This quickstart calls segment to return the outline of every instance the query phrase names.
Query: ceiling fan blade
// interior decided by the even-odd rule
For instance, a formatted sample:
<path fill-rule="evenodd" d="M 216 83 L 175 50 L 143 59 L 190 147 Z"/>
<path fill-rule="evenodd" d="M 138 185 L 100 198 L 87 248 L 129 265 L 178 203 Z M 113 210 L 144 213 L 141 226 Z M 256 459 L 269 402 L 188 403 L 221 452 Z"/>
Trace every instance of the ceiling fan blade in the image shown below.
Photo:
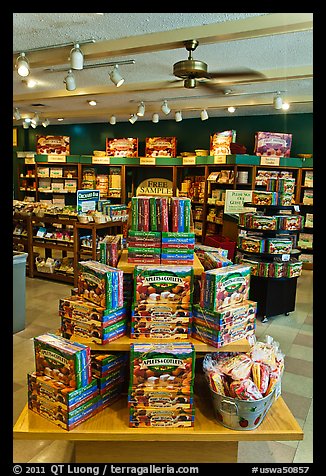
<path fill-rule="evenodd" d="M 249 79 L 256 79 L 265 77 L 265 75 L 257 71 L 249 69 L 242 69 L 240 70 L 233 70 L 216 72 L 212 72 L 208 73 L 208 77 L 211 79 L 223 79 L 227 78 L 232 79 L 232 78 L 236 79 L 240 78 Z"/>
<path fill-rule="evenodd" d="M 220 93 L 224 95 L 225 88 L 222 88 L 220 85 L 212 83 L 208 81 L 197 81 L 197 86 L 203 87 L 212 91 L 216 93 Z"/>

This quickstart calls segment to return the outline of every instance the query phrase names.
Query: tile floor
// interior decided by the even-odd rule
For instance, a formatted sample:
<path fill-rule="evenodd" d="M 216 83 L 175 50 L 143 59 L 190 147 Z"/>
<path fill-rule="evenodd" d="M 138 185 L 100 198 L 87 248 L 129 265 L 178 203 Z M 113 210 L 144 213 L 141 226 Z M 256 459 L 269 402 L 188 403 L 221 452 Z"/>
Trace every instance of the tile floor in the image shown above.
<path fill-rule="evenodd" d="M 270 335 L 279 342 L 282 350 L 285 354 L 285 371 L 282 383 L 282 396 L 305 433 L 303 441 L 273 442 L 240 442 L 239 447 L 238 461 L 242 463 L 313 463 L 313 458 L 313 321 L 312 310 L 313 272 L 305 269 L 298 280 L 296 310 L 288 316 L 282 315 L 273 317 L 263 324 L 258 318 L 256 333 L 257 338 L 263 339 L 265 335 Z M 71 295 L 71 285 L 47 280 L 26 277 L 26 329 L 13 335 L 13 421 L 16 421 L 27 401 L 26 373 L 34 369 L 33 342 L 32 338 L 45 332 L 56 331 L 59 326 L 58 307 L 59 299 Z M 66 463 L 74 461 L 74 446 L 71 442 L 40 440 L 13 440 L 13 463 Z"/>

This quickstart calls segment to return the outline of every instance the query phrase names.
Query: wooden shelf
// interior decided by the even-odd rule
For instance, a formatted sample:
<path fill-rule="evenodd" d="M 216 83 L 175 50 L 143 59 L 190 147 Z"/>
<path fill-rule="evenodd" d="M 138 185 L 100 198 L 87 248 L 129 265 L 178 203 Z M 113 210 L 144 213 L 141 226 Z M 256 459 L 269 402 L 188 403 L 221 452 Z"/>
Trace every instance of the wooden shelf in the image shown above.
<path fill-rule="evenodd" d="M 13 432 L 14 438 L 19 439 L 63 440 L 76 441 L 80 440 L 89 441 L 124 441 L 128 442 L 175 441 L 238 441 L 303 440 L 302 430 L 281 397 L 276 400 L 266 415 L 264 420 L 258 428 L 248 431 L 231 430 L 225 427 L 216 420 L 213 413 L 213 407 L 209 396 L 195 395 L 195 424 L 193 428 L 129 428 L 129 413 L 126 402 L 126 396 L 100 412 L 71 431 L 67 431 L 53 424 L 48 420 L 30 410 L 25 406 L 14 427 Z"/>
<path fill-rule="evenodd" d="M 135 343 L 171 343 L 189 342 L 194 344 L 196 352 L 200 353 L 215 352 L 247 352 L 251 349 L 247 339 L 242 339 L 219 348 L 214 347 L 191 337 L 188 339 L 182 340 L 162 339 L 152 340 L 139 338 L 135 339 L 125 335 L 107 344 L 102 345 L 89 342 L 89 339 L 77 336 L 74 335 L 74 341 L 89 346 L 91 350 L 102 351 L 130 351 L 130 344 Z"/>
<path fill-rule="evenodd" d="M 67 275 L 68 274 L 59 273 L 53 272 L 55 273 L 50 273 L 40 272 L 34 269 L 33 274 L 36 277 L 41 277 L 53 280 L 56 280 L 65 282 L 70 283 L 72 284 L 74 280 L 74 276 L 72 273 L 71 276 Z"/>

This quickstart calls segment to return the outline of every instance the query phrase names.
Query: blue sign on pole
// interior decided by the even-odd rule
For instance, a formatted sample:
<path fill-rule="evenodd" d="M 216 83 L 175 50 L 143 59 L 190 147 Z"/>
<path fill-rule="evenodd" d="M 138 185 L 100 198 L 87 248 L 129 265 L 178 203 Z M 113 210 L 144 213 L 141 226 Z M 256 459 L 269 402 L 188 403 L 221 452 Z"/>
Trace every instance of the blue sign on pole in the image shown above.
<path fill-rule="evenodd" d="M 100 191 L 98 190 L 89 190 L 85 189 L 87 190 L 77 190 L 77 214 L 86 213 L 90 210 L 96 211 L 97 207 L 97 202 L 99 201 L 100 197 Z"/>

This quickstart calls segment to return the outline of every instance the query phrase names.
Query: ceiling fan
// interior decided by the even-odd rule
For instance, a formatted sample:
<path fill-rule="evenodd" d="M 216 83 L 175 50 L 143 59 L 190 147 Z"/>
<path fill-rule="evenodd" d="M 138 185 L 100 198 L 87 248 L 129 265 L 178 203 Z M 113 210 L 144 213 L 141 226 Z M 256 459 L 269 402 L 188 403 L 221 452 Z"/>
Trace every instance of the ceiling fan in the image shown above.
<path fill-rule="evenodd" d="M 222 71 L 208 72 L 208 65 L 202 61 L 193 59 L 192 53 L 197 47 L 199 43 L 196 39 L 191 40 L 184 41 L 184 45 L 189 54 L 187 60 L 179 61 L 173 65 L 173 73 L 175 76 L 184 80 L 184 87 L 190 89 L 194 88 L 198 85 L 219 92 L 224 93 L 224 89 L 221 85 L 221 83 L 217 84 L 209 81 L 197 81 L 200 79 L 216 79 L 220 80 L 227 79 L 232 81 L 234 79 L 255 79 L 265 77 L 262 73 L 248 68 L 244 68 L 239 70 Z M 180 80 L 173 80 L 169 82 L 175 82 Z"/>

